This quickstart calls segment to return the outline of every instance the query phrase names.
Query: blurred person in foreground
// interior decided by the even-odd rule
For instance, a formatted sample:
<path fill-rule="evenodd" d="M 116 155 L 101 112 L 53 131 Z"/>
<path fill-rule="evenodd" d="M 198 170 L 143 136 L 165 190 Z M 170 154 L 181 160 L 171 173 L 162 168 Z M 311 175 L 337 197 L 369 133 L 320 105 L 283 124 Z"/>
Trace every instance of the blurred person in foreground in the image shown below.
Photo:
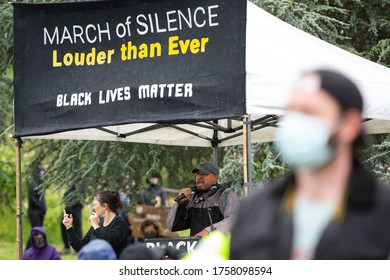
<path fill-rule="evenodd" d="M 229 230 L 240 203 L 238 196 L 234 192 L 218 183 L 219 173 L 219 169 L 217 165 L 212 162 L 204 162 L 191 171 L 195 174 L 195 186 L 192 188 L 182 188 L 176 202 L 169 211 L 167 221 L 168 229 L 173 232 L 190 229 L 190 236 L 196 236 L 203 237 L 214 230 L 227 231 Z"/>
<path fill-rule="evenodd" d="M 86 245 L 82 247 L 82 249 L 78 252 L 77 259 L 80 260 L 116 260 L 117 256 L 113 248 L 110 243 L 105 240 L 101 239 L 94 239 Z"/>
<path fill-rule="evenodd" d="M 130 244 L 126 246 L 126 247 L 121 253 L 119 257 L 119 260 L 158 260 L 160 259 L 158 255 L 152 250 L 147 248 L 144 244 L 138 243 L 134 243 L 136 244 Z"/>
<path fill-rule="evenodd" d="M 123 207 L 118 191 L 101 190 L 95 193 L 93 203 L 93 211 L 89 218 L 89 222 L 91 223 L 91 227 L 82 239 L 78 237 L 73 226 L 73 215 L 67 213 L 65 209 L 63 211 L 63 223 L 67 230 L 70 244 L 75 251 L 78 252 L 91 241 L 95 239 L 103 239 L 109 242 L 115 251 L 118 258 L 123 249 L 127 246 L 129 231 L 128 227 L 124 219 L 117 215 Z"/>
<path fill-rule="evenodd" d="M 185 254 L 172 246 L 162 247 L 157 246 L 152 248 L 147 248 L 144 244 L 138 243 L 129 244 L 122 252 L 118 260 L 179 260 L 183 258 Z"/>
<path fill-rule="evenodd" d="M 258 192 L 253 194 L 243 203 L 231 232 L 230 251 L 230 259 L 322 259 L 326 260 L 357 259 L 388 259 L 390 251 L 390 190 L 380 184 L 364 167 L 356 158 L 354 154 L 356 146 L 363 135 L 362 126 L 363 99 L 357 87 L 350 79 L 339 73 L 328 70 L 312 70 L 304 73 L 291 95 L 286 116 L 282 118 L 276 134 L 276 146 L 283 158 L 292 168 L 292 174 L 284 181 L 262 189 Z"/>
<path fill-rule="evenodd" d="M 41 227 L 37 226 L 32 228 L 29 239 L 31 245 L 25 252 L 23 256 L 23 260 L 61 260 L 59 253 L 55 247 L 48 242 L 47 237 L 45 230 Z"/>

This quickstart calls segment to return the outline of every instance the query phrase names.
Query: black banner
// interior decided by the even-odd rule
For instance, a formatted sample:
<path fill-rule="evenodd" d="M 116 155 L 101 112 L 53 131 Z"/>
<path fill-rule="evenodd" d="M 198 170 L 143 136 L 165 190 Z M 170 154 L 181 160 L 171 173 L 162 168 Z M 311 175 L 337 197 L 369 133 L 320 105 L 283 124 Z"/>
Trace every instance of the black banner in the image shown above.
<path fill-rule="evenodd" d="M 144 243 L 146 247 L 150 249 L 156 247 L 166 248 L 167 247 L 172 247 L 176 249 L 181 252 L 188 253 L 189 253 L 193 252 L 196 246 L 199 245 L 200 239 L 200 237 L 196 236 L 190 236 L 188 237 L 166 238 L 153 238 L 145 239 Z"/>
<path fill-rule="evenodd" d="M 239 117 L 245 113 L 245 54 L 246 0 L 198 0 L 134 1 L 108 1 L 38 4 L 14 3 L 14 102 L 15 136 L 32 136 L 85 128 L 132 123 L 158 122 L 163 123 L 186 123 L 225 118 Z"/>

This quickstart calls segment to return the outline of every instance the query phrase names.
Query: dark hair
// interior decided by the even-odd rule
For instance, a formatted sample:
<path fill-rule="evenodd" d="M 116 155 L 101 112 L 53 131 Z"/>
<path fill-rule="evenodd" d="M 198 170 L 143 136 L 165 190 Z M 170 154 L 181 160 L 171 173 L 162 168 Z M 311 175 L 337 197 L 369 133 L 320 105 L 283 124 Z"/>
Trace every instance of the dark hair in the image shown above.
<path fill-rule="evenodd" d="M 157 236 L 162 236 L 161 227 L 158 221 L 153 219 L 145 219 L 142 223 L 140 227 L 142 233 L 144 233 L 144 229 L 149 226 L 152 225 L 153 225 L 156 230 L 157 234 Z"/>
<path fill-rule="evenodd" d="M 364 105 L 363 99 L 360 91 L 355 83 L 351 79 L 344 75 L 340 73 L 333 70 L 319 69 L 314 71 L 316 73 L 320 75 L 321 81 L 320 87 L 326 91 L 328 95 L 332 97 L 339 105 L 343 114 L 350 109 L 355 109 L 362 113 Z M 365 133 L 363 127 L 360 133 L 353 143 L 353 153 L 356 155 L 359 151 L 368 147 L 372 144 L 370 139 Z"/>
<path fill-rule="evenodd" d="M 102 204 L 106 203 L 111 211 L 115 212 L 117 214 L 123 207 L 122 201 L 121 201 L 119 193 L 117 191 L 113 191 L 103 190 L 104 191 L 99 191 L 95 193 L 94 197 L 98 200 L 100 204 Z"/>

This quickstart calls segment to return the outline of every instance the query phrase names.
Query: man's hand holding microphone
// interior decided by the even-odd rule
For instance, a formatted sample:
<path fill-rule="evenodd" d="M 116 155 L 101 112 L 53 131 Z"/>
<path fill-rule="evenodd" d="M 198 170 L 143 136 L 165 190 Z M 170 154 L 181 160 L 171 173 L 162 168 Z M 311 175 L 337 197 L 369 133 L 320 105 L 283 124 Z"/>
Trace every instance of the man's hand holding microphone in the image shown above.
<path fill-rule="evenodd" d="M 190 188 L 189 187 L 183 188 L 179 191 L 180 195 L 177 197 L 173 200 L 181 205 L 183 204 L 191 198 L 198 190 L 198 189 L 195 185 L 194 187 Z"/>

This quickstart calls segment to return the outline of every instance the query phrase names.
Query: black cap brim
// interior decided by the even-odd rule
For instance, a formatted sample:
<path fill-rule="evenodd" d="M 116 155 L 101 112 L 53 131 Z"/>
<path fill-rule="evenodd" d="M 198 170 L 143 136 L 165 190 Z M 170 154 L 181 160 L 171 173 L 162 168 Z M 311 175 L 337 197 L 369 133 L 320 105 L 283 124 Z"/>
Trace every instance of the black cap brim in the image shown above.
<path fill-rule="evenodd" d="M 195 167 L 192 171 L 192 173 L 197 173 L 198 171 L 202 172 L 202 173 L 207 175 L 213 172 L 210 171 L 205 169 L 204 169 L 200 167 L 196 168 Z"/>

